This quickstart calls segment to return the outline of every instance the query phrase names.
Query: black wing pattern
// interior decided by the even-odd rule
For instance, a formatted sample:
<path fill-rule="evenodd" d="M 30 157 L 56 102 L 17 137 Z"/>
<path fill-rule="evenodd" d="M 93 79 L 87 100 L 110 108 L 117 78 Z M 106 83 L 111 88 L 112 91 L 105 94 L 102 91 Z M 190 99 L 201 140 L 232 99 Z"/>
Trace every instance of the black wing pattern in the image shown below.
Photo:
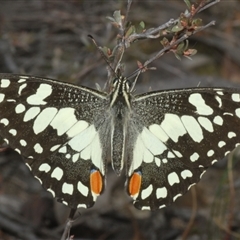
<path fill-rule="evenodd" d="M 108 102 L 105 94 L 94 90 L 48 79 L 10 74 L 0 74 L 0 134 L 10 146 L 21 154 L 36 178 L 40 181 L 43 186 L 62 202 L 72 208 L 83 207 L 89 207 L 93 205 L 98 195 L 103 191 L 106 168 L 106 152 L 101 150 L 109 143 L 109 133 L 105 130 L 107 124 L 104 121 L 104 116 Z M 104 130 L 104 134 L 100 133 Z"/>
<path fill-rule="evenodd" d="M 216 161 L 221 159 L 236 147 L 240 142 L 240 91 L 236 89 L 213 88 L 195 88 L 193 89 L 187 89 L 156 92 L 136 96 L 132 103 L 132 122 L 129 127 L 134 130 L 131 134 L 134 138 L 134 143 L 128 147 L 133 150 L 128 153 L 128 181 L 127 185 L 129 194 L 134 198 L 136 207 L 140 209 L 157 209 L 167 206 L 188 190 L 194 184 L 199 181 L 206 169 Z"/>

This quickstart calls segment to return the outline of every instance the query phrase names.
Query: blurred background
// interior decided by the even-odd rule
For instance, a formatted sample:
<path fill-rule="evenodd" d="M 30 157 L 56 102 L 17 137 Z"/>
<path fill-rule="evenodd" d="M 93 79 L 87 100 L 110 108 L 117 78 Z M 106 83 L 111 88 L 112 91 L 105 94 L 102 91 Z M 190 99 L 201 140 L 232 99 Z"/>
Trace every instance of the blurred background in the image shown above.
<path fill-rule="evenodd" d="M 86 35 L 91 34 L 100 46 L 106 46 L 112 49 L 116 44 L 116 37 L 117 31 L 106 17 L 111 16 L 115 10 L 120 10 L 124 15 L 126 11 L 126 1 L 109 0 L 105 1 L 72 1 L 20 0 L 16 1 L 0 0 L 0 72 L 27 74 L 57 79 L 94 88 L 96 83 L 103 87 L 107 77 L 106 64 L 101 58 L 99 52 Z M 124 190 L 125 176 L 117 177 L 109 167 L 107 178 L 107 188 L 104 194 L 98 198 L 96 205 L 89 210 L 79 209 L 77 219 L 74 223 L 71 233 L 78 239 L 151 239 L 156 240 L 187 239 L 191 240 L 206 239 L 223 239 L 227 240 L 240 239 L 240 168 L 238 152 L 217 163 L 207 171 L 200 183 L 170 207 L 154 212 L 136 210 L 132 205 Z M 136 87 L 136 92 L 145 92 L 150 89 L 155 90 L 174 88 L 205 86 L 219 86 L 236 87 L 240 85 L 240 1 L 223 1 L 206 10 L 199 15 L 205 25 L 215 19 L 216 25 L 191 37 L 189 46 L 199 51 L 191 60 L 184 58 L 180 61 L 171 53 L 165 55 L 151 64 L 157 69 L 141 74 Z M 0 153 L 0 240 L 24 239 L 28 240 L 47 239 L 60 239 L 69 212 L 68 208 L 56 202 L 40 185 L 32 176 L 21 160 L 20 156 L 15 152 L 8 150 Z M 147 29 L 161 25 L 172 18 L 176 19 L 187 8 L 182 0 L 142 1 L 135 0 L 131 8 L 128 20 L 137 25 L 140 21 L 144 21 Z M 137 69 L 137 60 L 144 62 L 161 49 L 160 39 L 138 41 L 126 50 L 123 60 L 125 64 L 125 75 L 127 76 Z"/>

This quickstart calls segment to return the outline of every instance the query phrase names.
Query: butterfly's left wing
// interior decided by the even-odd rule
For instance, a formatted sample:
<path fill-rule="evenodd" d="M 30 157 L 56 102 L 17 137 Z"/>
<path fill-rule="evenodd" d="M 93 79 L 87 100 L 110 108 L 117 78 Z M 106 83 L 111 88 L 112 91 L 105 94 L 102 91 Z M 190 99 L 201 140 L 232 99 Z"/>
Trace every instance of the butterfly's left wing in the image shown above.
<path fill-rule="evenodd" d="M 240 142 L 240 90 L 234 89 L 226 89 L 196 88 L 194 89 L 188 89 L 156 92 L 140 95 L 135 98 L 132 103 L 132 112 L 128 128 L 130 143 L 126 154 L 127 158 L 127 172 L 128 176 L 127 189 L 129 195 L 133 197 L 135 207 L 142 209 L 158 209 L 170 204 L 183 194 L 194 184 L 199 181 L 206 169 L 216 161 L 221 159 L 236 147 Z"/>
<path fill-rule="evenodd" d="M 106 109 L 108 105 L 108 101 L 105 94 L 85 87 L 80 87 L 70 84 L 49 79 L 30 76 L 25 76 L 9 74 L 0 74 L 0 134 L 10 146 L 21 154 L 25 160 L 32 173 L 49 192 L 60 201 L 72 208 L 85 207 L 91 207 L 94 203 L 98 195 L 103 191 L 105 182 L 106 160 L 106 150 L 109 140 L 108 123 L 106 117 Z"/>

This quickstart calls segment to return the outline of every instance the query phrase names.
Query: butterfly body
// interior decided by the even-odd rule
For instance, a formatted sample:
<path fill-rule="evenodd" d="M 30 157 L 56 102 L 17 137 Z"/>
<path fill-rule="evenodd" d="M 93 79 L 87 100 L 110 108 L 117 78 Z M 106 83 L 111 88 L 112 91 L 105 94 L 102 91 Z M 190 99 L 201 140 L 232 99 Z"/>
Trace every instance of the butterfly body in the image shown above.
<path fill-rule="evenodd" d="M 102 92 L 88 88 L 36 77 L 7 74 L 0 74 L 0 135 L 8 142 L 10 146 L 21 154 L 34 175 L 44 187 L 62 202 L 72 208 L 83 207 L 87 208 L 92 206 L 105 187 L 107 160 L 110 156 L 113 169 L 119 175 L 125 168 L 127 193 L 133 198 L 135 207 L 142 209 L 158 209 L 169 205 L 185 192 L 201 178 L 207 167 L 222 158 L 240 143 L 240 90 L 236 89 L 214 88 L 195 88 L 152 92 L 140 95 L 133 95 L 130 82 L 124 78 L 120 78 L 113 80 L 110 93 Z"/>

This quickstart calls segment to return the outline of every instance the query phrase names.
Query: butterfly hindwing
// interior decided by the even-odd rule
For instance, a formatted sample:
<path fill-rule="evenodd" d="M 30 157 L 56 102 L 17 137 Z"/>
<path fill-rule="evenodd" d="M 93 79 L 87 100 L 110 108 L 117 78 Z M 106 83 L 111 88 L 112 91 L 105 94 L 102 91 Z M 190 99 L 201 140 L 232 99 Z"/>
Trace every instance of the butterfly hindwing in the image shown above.
<path fill-rule="evenodd" d="M 1 134 L 11 147 L 20 153 L 26 160 L 27 164 L 35 176 L 42 184 L 47 189 L 62 202 L 71 207 L 76 208 L 81 206 L 86 207 L 92 206 L 97 197 L 102 191 L 104 187 L 105 165 L 106 154 L 101 148 L 105 149 L 107 144 L 107 136 L 101 134 L 102 128 L 106 128 L 106 124 L 103 120 L 105 115 L 107 102 L 105 94 L 86 88 L 74 86 L 52 80 L 26 76 L 14 75 L 5 75 L 1 74 L 0 89 L 0 130 Z M 100 115 L 102 120 L 99 123 Z"/>
<path fill-rule="evenodd" d="M 136 207 L 140 209 L 154 209 L 163 207 L 174 201 L 191 187 L 195 183 L 199 181 L 206 168 L 222 158 L 239 144 L 240 138 L 240 95 L 235 89 L 219 89 L 197 88 L 195 89 L 189 89 L 166 91 L 144 94 L 136 97 L 132 103 L 132 117 L 134 124 L 138 126 L 135 130 L 136 139 L 133 148 L 133 155 L 128 168 L 128 175 L 129 177 L 127 185 L 129 194 L 134 198 Z M 134 192 L 134 183 L 141 183 Z"/>

